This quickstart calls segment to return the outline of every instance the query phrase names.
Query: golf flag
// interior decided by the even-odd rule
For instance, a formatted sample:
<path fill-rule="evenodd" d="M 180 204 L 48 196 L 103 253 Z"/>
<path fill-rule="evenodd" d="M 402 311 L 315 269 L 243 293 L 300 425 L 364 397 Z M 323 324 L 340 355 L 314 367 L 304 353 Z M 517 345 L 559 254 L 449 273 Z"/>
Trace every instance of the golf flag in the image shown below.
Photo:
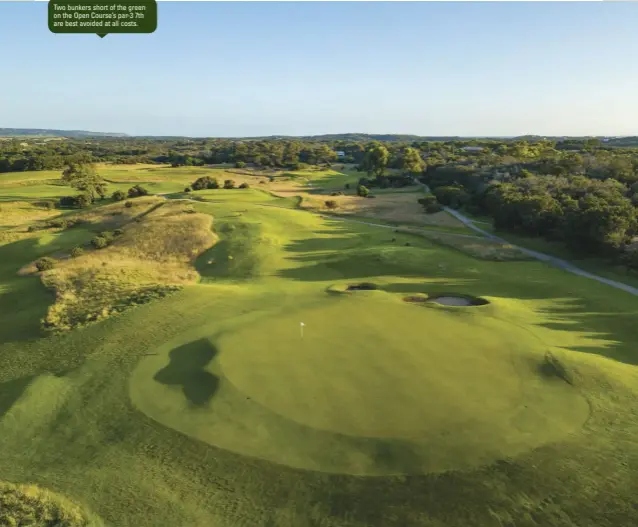
<path fill-rule="evenodd" d="M 303 327 L 306 325 L 302 322 L 300 322 L 300 329 L 301 337 L 303 337 Z"/>

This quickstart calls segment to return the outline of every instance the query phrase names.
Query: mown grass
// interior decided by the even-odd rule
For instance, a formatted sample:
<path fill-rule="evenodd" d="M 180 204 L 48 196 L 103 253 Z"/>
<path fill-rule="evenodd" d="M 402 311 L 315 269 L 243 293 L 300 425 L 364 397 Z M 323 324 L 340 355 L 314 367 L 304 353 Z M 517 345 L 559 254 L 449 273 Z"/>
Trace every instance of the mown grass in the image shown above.
<path fill-rule="evenodd" d="M 168 207 L 196 210 L 180 216 L 212 218 L 219 241 L 194 261 L 201 279 L 165 298 L 64 334 L 41 336 L 39 322 L 55 299 L 36 276 L 17 276 L 18 269 L 41 256 L 69 251 L 78 242 L 75 229 L 98 229 L 101 221 L 61 231 L 29 233 L 31 237 L 0 246 L 0 472 L 6 481 L 34 483 L 93 509 L 107 524 L 144 526 L 193 525 L 324 527 L 404 526 L 449 527 L 483 526 L 624 527 L 638 522 L 634 505 L 638 484 L 632 467 L 638 463 L 636 305 L 634 296 L 533 261 L 489 262 L 414 235 L 313 215 L 267 193 L 250 191 L 203 191 L 204 202 L 171 201 L 123 229 L 133 229 Z M 403 296 L 463 293 L 488 299 L 490 305 L 466 308 L 404 304 Z M 330 286 L 372 281 L 380 290 L 337 296 L 325 292 Z M 151 244 L 139 259 L 146 269 L 166 250 Z M 171 215 L 157 219 L 160 234 L 171 237 Z M 124 254 L 144 245 L 132 239 Z"/>

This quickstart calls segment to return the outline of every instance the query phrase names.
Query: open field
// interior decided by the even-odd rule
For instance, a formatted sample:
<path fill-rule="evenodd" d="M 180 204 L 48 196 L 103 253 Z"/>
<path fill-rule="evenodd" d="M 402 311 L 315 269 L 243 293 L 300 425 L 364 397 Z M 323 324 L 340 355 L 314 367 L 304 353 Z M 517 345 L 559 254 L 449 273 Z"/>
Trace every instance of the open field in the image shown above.
<path fill-rule="evenodd" d="M 0 211 L 11 211 L 4 225 L 11 236 L 0 240 L 0 479 L 17 484 L 33 484 L 64 497 L 91 514 L 92 525 L 325 527 L 410 526 L 439 527 L 627 527 L 638 523 L 636 506 L 638 450 L 638 335 L 636 298 L 629 294 L 536 261 L 501 261 L 451 245 L 482 245 L 480 239 L 455 236 L 464 230 L 442 218 L 436 234 L 414 225 L 423 215 L 413 193 L 385 193 L 373 200 L 336 195 L 345 204 L 356 199 L 373 209 L 353 208 L 351 218 L 377 218 L 384 228 L 317 214 L 307 200 L 328 199 L 284 179 L 242 190 L 210 190 L 179 194 L 204 168 L 173 168 L 103 167 L 114 187 L 126 189 L 134 182 L 186 199 L 136 198 L 130 208 L 108 201 L 86 211 L 64 213 L 64 218 L 84 220 L 73 227 L 29 230 L 59 213 L 32 204 L 49 196 L 52 185 L 0 185 Z M 80 318 L 99 313 L 80 326 L 47 334 L 41 326 L 53 309 Z M 439 305 L 428 301 L 442 293 L 484 300 L 469 307 Z M 89 243 L 98 232 L 122 230 L 108 247 L 94 250 Z M 135 292 L 171 285 L 171 293 L 126 304 Z M 38 274 L 29 265 L 45 255 L 55 258 L 55 268 Z M 348 290 L 369 281 L 375 290 Z M 67 257 L 79 245 L 86 251 L 78 257 Z M 412 223 L 411 231 L 387 226 Z M 321 188 L 332 188 L 328 174 Z M 17 188 L 31 190 L 27 200 Z"/>

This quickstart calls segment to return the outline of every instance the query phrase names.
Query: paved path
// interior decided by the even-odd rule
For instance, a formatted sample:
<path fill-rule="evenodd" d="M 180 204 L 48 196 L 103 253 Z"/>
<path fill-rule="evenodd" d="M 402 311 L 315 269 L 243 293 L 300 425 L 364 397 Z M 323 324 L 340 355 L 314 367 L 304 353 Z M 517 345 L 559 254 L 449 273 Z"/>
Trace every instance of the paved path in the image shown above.
<path fill-rule="evenodd" d="M 444 206 L 445 210 L 467 226 L 469 228 L 479 233 L 488 238 L 498 242 L 511 245 L 522 252 L 537 259 L 577 275 L 592 279 L 615 288 L 629 293 L 638 296 L 638 288 L 630 286 L 626 284 L 599 276 L 581 269 L 569 262 L 565 260 L 536 251 L 512 244 L 508 241 L 485 230 L 477 226 L 475 222 L 458 211 Z"/>

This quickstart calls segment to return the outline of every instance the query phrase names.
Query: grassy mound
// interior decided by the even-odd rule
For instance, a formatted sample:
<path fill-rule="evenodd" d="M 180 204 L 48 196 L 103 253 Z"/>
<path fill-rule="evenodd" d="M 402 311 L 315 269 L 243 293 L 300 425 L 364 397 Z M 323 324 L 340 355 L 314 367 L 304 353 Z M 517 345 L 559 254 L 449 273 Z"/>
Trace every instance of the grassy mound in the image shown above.
<path fill-rule="evenodd" d="M 17 485 L 5 482 L 0 482 L 0 525 L 7 526 L 58 527 L 87 527 L 103 525 L 100 521 L 69 500 L 60 495 L 33 485 Z"/>
<path fill-rule="evenodd" d="M 100 320 L 121 312 L 133 305 L 146 303 L 153 299 L 163 297 L 184 284 L 196 282 L 199 276 L 192 265 L 195 258 L 214 243 L 215 238 L 210 229 L 212 221 L 210 216 L 196 213 L 179 202 L 159 202 L 123 229 L 123 234 L 106 248 L 88 252 L 79 257 L 60 260 L 53 269 L 42 274 L 42 281 L 48 287 L 55 290 L 56 302 L 49 310 L 43 322 L 45 328 L 52 330 L 67 330 L 91 321 Z"/>

